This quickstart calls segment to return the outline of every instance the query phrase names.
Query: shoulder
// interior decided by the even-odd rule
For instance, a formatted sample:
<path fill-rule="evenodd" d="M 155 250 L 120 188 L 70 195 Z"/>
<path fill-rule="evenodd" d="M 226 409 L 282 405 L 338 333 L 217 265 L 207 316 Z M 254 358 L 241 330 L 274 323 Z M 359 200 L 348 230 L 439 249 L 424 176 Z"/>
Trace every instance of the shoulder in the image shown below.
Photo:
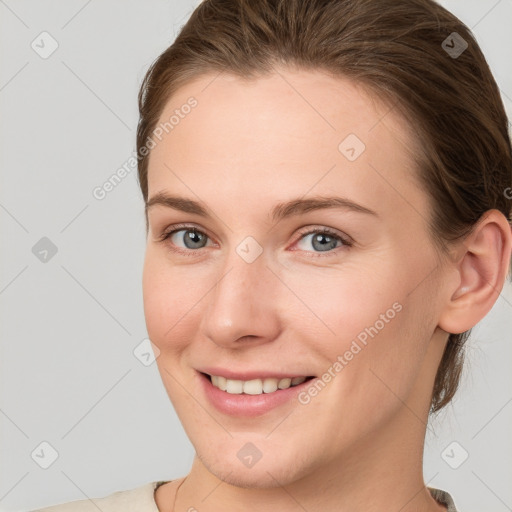
<path fill-rule="evenodd" d="M 447 507 L 447 512 L 458 512 L 455 506 L 453 499 L 450 494 L 446 491 L 436 488 L 428 487 L 430 493 L 435 500 L 439 503 Z"/>
<path fill-rule="evenodd" d="M 129 490 L 118 491 L 105 497 L 90 499 L 79 500 L 55 505 L 48 507 L 31 511 L 32 512 L 98 512 L 99 509 L 103 512 L 159 512 L 154 497 L 155 489 L 164 482 L 150 482 Z"/>

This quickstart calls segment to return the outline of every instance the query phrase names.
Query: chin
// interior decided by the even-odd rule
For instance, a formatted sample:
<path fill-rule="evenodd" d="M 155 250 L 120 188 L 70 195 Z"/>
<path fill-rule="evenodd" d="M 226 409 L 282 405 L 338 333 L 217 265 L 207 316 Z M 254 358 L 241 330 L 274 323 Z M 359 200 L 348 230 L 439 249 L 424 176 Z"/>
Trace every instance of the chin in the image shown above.
<path fill-rule="evenodd" d="M 266 464 L 261 460 L 258 464 L 259 468 L 242 468 L 236 464 L 227 464 L 225 461 L 217 465 L 209 466 L 203 461 L 208 470 L 219 479 L 228 484 L 239 488 L 254 489 L 275 488 L 287 485 L 297 479 L 296 475 L 297 467 L 292 472 L 289 467 L 282 467 L 278 464 L 274 463 Z"/>
<path fill-rule="evenodd" d="M 213 473 L 219 479 L 232 486 L 248 489 L 259 489 L 279 487 L 283 484 L 274 477 L 274 478 L 268 473 L 261 473 L 261 471 L 257 474 L 252 474 L 248 472 L 245 474 L 235 474 L 235 471 L 225 473 L 223 470 L 223 472 Z"/>
<path fill-rule="evenodd" d="M 244 435 L 243 439 L 236 437 L 215 445 L 215 453 L 212 449 L 212 445 L 205 441 L 203 446 L 196 446 L 196 452 L 197 456 L 208 471 L 222 481 L 231 485 L 242 488 L 274 488 L 287 485 L 298 480 L 307 475 L 309 469 L 313 464 L 308 462 L 309 455 L 302 452 L 298 453 L 296 445 L 287 447 L 283 442 L 273 444 L 269 439 L 256 438 L 251 441 L 251 436 Z"/>

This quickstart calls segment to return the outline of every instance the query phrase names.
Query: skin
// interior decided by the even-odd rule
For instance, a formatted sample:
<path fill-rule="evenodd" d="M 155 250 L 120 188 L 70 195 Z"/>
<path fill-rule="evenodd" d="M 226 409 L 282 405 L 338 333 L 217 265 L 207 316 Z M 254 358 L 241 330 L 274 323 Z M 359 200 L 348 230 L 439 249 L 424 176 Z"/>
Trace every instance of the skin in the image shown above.
<path fill-rule="evenodd" d="M 157 364 L 168 395 L 197 453 L 188 477 L 161 486 L 154 495 L 159 511 L 171 511 L 177 486 L 181 483 L 175 510 L 224 511 L 370 511 L 393 510 L 404 512 L 445 510 L 426 490 L 422 472 L 422 454 L 433 382 L 449 333 L 464 332 L 482 319 L 496 301 L 506 275 L 512 235 L 504 215 L 492 209 L 468 239 L 453 248 L 449 256 L 440 256 L 429 235 L 427 221 L 432 205 L 415 178 L 413 129 L 385 104 L 349 80 L 329 77 L 321 72 L 280 69 L 271 75 L 248 82 L 224 73 L 201 76 L 174 93 L 160 119 L 165 121 L 193 95 L 199 104 L 152 149 L 149 166 L 149 198 L 160 192 L 200 201 L 209 211 L 209 218 L 156 204 L 148 209 L 149 228 L 143 276 L 144 309 L 149 337 L 158 349 Z M 397 302 L 402 308 L 306 406 L 294 399 L 257 418 L 232 417 L 218 412 L 202 394 L 194 368 L 210 365 L 239 369 L 271 369 L 321 377 L 364 329 L 372 325 Z M 375 211 L 377 216 L 336 208 L 314 210 L 272 223 L 269 213 L 276 204 L 299 197 L 342 196 Z M 186 249 L 182 230 L 164 242 L 158 238 L 178 223 L 191 224 L 208 236 L 205 248 Z M 321 252 L 305 232 L 328 227 L 353 240 L 352 247 L 339 242 L 332 250 Z M 367 147 L 355 161 L 349 161 L 337 147 L 350 132 L 357 135 Z M 236 247 L 248 236 L 255 238 L 264 252 L 249 264 L 236 251 Z M 259 449 L 263 456 L 251 469 L 242 464 L 236 453 L 249 441 Z"/>

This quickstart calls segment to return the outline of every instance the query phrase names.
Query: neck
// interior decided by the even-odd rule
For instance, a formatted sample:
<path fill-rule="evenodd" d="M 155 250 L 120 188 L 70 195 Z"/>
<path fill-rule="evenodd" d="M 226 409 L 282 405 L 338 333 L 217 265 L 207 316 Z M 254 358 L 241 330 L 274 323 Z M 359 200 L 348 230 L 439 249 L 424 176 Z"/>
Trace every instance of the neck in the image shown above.
<path fill-rule="evenodd" d="M 303 477 L 283 486 L 275 479 L 275 487 L 238 487 L 232 472 L 221 479 L 208 470 L 199 458 L 195 457 L 191 470 L 180 490 L 176 504 L 175 512 L 196 509 L 202 512 L 212 512 L 220 510 L 227 512 L 248 512 L 272 509 L 284 512 L 335 510 L 342 512 L 361 510 L 368 512 L 379 512 L 384 509 L 405 512 L 430 512 L 447 510 L 433 499 L 424 483 L 422 471 L 422 454 L 425 431 L 425 426 L 416 414 L 405 405 L 378 434 L 370 433 L 355 446 L 338 458 L 322 463 L 320 467 L 306 469 Z"/>

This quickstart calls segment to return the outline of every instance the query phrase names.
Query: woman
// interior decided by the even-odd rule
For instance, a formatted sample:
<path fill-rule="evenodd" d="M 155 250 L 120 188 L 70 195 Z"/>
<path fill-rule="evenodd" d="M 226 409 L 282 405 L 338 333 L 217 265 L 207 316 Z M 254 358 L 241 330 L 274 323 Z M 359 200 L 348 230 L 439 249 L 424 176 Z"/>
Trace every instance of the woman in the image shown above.
<path fill-rule="evenodd" d="M 141 87 L 138 135 L 139 180 L 145 202 L 148 235 L 143 280 L 145 318 L 163 383 L 196 453 L 190 474 L 178 480 L 151 483 L 103 498 L 51 507 L 45 511 L 265 511 L 456 511 L 449 492 L 424 485 L 422 455 L 428 417 L 449 403 L 457 388 L 463 360 L 463 348 L 470 331 L 492 308 L 508 275 L 512 243 L 511 222 L 512 160 L 507 120 L 496 83 L 474 38 L 459 20 L 431 0 L 206 0 L 196 9 L 174 43 L 153 63 Z"/>

